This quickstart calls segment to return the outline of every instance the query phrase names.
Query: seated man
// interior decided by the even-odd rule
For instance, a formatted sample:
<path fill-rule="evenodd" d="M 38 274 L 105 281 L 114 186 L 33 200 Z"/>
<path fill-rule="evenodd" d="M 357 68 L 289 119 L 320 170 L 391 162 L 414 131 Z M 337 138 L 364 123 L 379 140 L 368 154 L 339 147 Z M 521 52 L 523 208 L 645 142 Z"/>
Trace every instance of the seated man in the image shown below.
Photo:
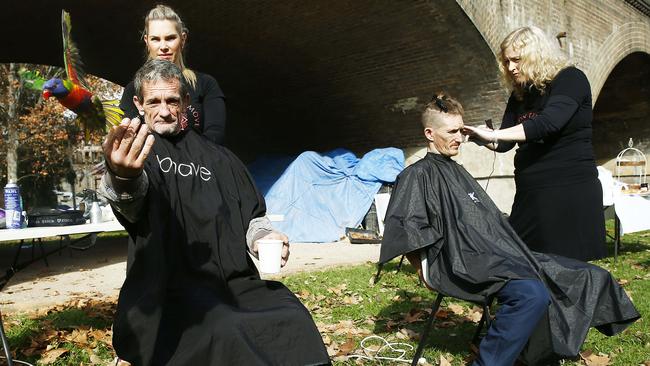
<path fill-rule="evenodd" d="M 329 364 L 329 358 L 318 330 L 307 310 L 291 292 L 279 282 L 261 280 L 246 250 L 256 253 L 256 241 L 262 237 L 288 240 L 283 234 L 275 233 L 265 217 L 265 205 L 243 164 L 228 150 L 204 139 L 191 129 L 181 131 L 180 125 L 189 97 L 181 72 L 175 64 L 162 60 L 150 60 L 136 73 L 134 101 L 144 119 L 144 125 L 138 119 L 126 120 L 110 131 L 103 146 L 108 172 L 103 176 L 101 189 L 134 242 L 128 248 L 127 277 L 121 290 L 114 325 L 113 344 L 118 357 L 135 365 L 310 365 Z M 288 243 L 284 249 L 284 263 L 288 257 Z"/>
<path fill-rule="evenodd" d="M 530 252 L 486 193 L 464 168 L 452 160 L 464 138 L 463 110 L 461 104 L 447 96 L 441 95 L 434 98 L 421 117 L 428 146 L 428 155 L 405 169 L 399 176 L 388 207 L 379 263 L 384 263 L 404 253 L 416 267 L 420 267 L 421 256 L 427 256 L 427 281 L 435 291 L 468 301 L 481 302 L 495 297 L 500 305 L 495 319 L 479 346 L 479 354 L 473 365 L 511 366 L 521 354 L 521 360 L 530 365 L 542 364 L 577 355 L 590 327 L 595 327 L 605 335 L 613 335 L 623 330 L 640 316 L 626 294 L 608 272 L 594 265 L 562 257 Z"/>

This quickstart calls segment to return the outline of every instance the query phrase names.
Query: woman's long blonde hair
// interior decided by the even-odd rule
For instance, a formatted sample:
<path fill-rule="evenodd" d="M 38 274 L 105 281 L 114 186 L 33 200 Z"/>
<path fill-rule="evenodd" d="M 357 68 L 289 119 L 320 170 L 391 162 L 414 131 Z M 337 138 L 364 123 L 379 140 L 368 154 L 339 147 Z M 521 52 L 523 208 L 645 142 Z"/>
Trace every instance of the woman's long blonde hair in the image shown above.
<path fill-rule="evenodd" d="M 509 71 L 505 54 L 506 49 L 512 47 L 513 51 L 519 53 L 519 73 L 527 79 L 527 84 L 536 88 L 543 94 L 548 83 L 553 80 L 561 70 L 571 65 L 569 59 L 559 46 L 558 42 L 546 35 L 540 28 L 533 26 L 519 28 L 510 33 L 501 43 L 498 58 L 500 71 L 505 83 L 515 94 L 518 99 L 522 99 L 525 86 L 515 81 Z"/>
<path fill-rule="evenodd" d="M 187 36 L 189 34 L 189 30 L 182 21 L 179 15 L 171 8 L 165 5 L 158 5 L 150 10 L 144 20 L 143 38 L 147 36 L 149 22 L 155 20 L 166 20 L 174 22 L 176 25 L 176 30 L 181 37 L 184 32 Z M 182 71 L 184 77 L 193 89 L 196 87 L 197 76 L 194 71 L 185 66 L 183 55 L 183 49 L 178 55 L 177 60 L 174 61 Z M 147 59 L 151 58 L 147 49 L 146 51 Z"/>

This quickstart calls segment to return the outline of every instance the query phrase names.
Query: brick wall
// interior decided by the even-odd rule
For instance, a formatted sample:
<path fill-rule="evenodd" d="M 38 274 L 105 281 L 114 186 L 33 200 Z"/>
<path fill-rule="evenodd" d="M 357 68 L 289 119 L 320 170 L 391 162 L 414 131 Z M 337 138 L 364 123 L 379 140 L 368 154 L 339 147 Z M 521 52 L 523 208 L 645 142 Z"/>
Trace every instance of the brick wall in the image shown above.
<path fill-rule="evenodd" d="M 499 84 L 495 59 L 481 35 L 455 1 L 363 1 L 306 2 L 295 0 L 262 4 L 255 2 L 223 3 L 214 10 L 214 22 L 194 28 L 191 38 L 208 32 L 208 27 L 217 27 L 216 33 L 224 35 L 214 53 L 190 62 L 200 68 L 210 64 L 228 97 L 229 128 L 228 144 L 241 152 L 322 150 L 340 146 L 364 153 L 373 148 L 389 146 L 403 147 L 421 145 L 420 110 L 434 91 L 443 88 L 465 103 L 467 123 L 474 124 L 488 118 L 499 119 L 506 99 L 506 94 Z"/>

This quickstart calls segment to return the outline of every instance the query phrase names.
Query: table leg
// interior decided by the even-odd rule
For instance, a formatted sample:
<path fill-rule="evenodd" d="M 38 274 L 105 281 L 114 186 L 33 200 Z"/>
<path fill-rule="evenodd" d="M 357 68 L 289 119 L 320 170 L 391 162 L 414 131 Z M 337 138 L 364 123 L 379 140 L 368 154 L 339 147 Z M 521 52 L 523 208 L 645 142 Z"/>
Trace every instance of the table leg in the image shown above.
<path fill-rule="evenodd" d="M 0 312 L 0 337 L 2 342 L 2 346 L 4 350 L 6 358 L 7 364 L 9 366 L 13 366 L 13 361 L 10 350 L 8 341 L 6 337 L 2 320 L 2 316 Z"/>
<path fill-rule="evenodd" d="M 620 243 L 621 236 L 620 232 L 621 230 L 620 226 L 621 224 L 619 219 L 617 215 L 615 215 L 615 222 L 614 229 L 615 233 L 614 244 L 614 263 L 617 264 L 618 250 Z"/>
<path fill-rule="evenodd" d="M 47 260 L 47 256 L 45 250 L 43 246 L 42 239 L 40 238 L 38 239 L 40 251 L 46 266 L 47 267 L 49 267 L 49 264 Z"/>
<path fill-rule="evenodd" d="M 24 240 L 25 239 L 21 240 L 16 251 L 16 255 L 15 253 L 14 258 L 12 265 L 12 271 L 15 267 L 16 268 L 20 254 L 22 248 L 23 246 Z"/>

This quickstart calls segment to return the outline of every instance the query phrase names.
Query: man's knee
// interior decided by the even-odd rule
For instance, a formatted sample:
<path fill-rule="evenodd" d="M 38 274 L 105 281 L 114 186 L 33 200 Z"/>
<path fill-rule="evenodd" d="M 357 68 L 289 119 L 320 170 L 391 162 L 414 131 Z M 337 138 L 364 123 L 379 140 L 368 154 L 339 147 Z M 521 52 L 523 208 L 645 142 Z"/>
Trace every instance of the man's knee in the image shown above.
<path fill-rule="evenodd" d="M 508 296 L 515 306 L 519 308 L 527 308 L 535 312 L 540 312 L 547 308 L 550 301 L 550 296 L 544 284 L 538 280 L 511 280 L 505 289 L 508 293 Z"/>
<path fill-rule="evenodd" d="M 527 280 L 523 285 L 525 286 L 522 292 L 526 296 L 523 300 L 527 302 L 530 307 L 534 307 L 536 310 L 541 311 L 545 310 L 548 306 L 550 301 L 550 295 L 545 285 L 541 281 L 535 280 Z"/>

